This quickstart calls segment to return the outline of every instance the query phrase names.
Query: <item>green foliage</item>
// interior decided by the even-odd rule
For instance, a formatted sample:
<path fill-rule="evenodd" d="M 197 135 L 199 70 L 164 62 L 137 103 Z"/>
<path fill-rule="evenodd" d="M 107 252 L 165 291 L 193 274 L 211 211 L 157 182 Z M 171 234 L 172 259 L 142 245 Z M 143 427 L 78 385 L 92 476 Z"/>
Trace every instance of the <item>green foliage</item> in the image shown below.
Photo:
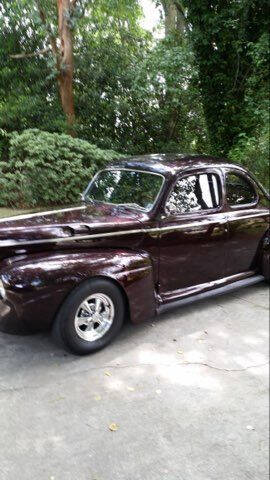
<path fill-rule="evenodd" d="M 270 191 L 270 182 L 269 159 L 269 128 L 259 131 L 254 137 L 247 137 L 246 135 L 242 135 L 234 148 L 229 152 L 229 157 L 233 162 L 238 163 L 246 167 L 255 175 L 268 191 Z"/>
<path fill-rule="evenodd" d="M 25 207 L 60 205 L 70 204 L 78 201 L 80 193 L 82 193 L 96 171 L 102 168 L 109 162 L 121 156 L 113 151 L 104 151 L 83 140 L 76 139 L 64 134 L 53 134 L 33 129 L 25 131 L 21 134 L 14 133 L 11 138 L 10 145 L 10 157 L 9 162 L 0 162 L 0 206 Z"/>
<path fill-rule="evenodd" d="M 207 131 L 203 115 L 202 100 L 198 86 L 198 74 L 193 53 L 188 43 L 184 42 L 180 36 L 176 35 L 160 41 L 149 51 L 144 60 L 134 71 L 133 93 L 137 105 L 141 105 L 142 114 L 139 119 L 138 132 L 139 144 L 143 147 L 141 152 L 193 152 L 206 151 L 208 146 Z"/>
<path fill-rule="evenodd" d="M 264 186 L 269 190 L 270 184 L 269 157 L 269 69 L 268 65 L 269 55 L 269 41 L 268 34 L 264 33 L 257 42 L 249 45 L 251 59 L 250 66 L 251 73 L 248 79 L 247 84 L 244 101 L 244 109 L 245 121 L 250 124 L 250 134 L 244 133 L 240 134 L 235 144 L 229 153 L 229 158 L 249 168 L 259 179 Z"/>
<path fill-rule="evenodd" d="M 78 3 L 78 9 L 73 14 L 74 36 L 75 75 L 74 86 L 76 117 L 75 129 L 77 136 L 103 148 L 111 148 L 130 154 L 164 151 L 202 151 L 207 149 L 207 135 L 200 94 L 197 85 L 197 72 L 190 46 L 178 39 L 154 41 L 150 33 L 143 30 L 140 25 L 141 9 L 137 0 L 96 0 Z M 14 0 L 9 9 L 10 1 L 4 0 L 2 8 L 4 20 L 0 32 L 0 127 L 9 132 L 38 127 L 42 130 L 61 133 L 66 131 L 65 120 L 61 110 L 57 89 L 55 71 L 55 60 L 51 54 L 15 60 L 9 56 L 22 52 L 34 52 L 47 46 L 46 31 L 40 21 L 34 0 L 24 1 Z M 56 27 L 55 2 L 45 0 L 49 29 L 54 33 Z"/>
<path fill-rule="evenodd" d="M 269 18 L 266 0 L 219 0 L 212 2 L 205 0 L 153 0 L 155 4 L 165 7 L 164 12 L 174 3 L 182 13 L 176 22 L 172 17 L 170 30 L 167 17 L 166 38 L 155 38 L 140 26 L 142 11 L 138 0 L 81 0 L 76 2 L 76 9 L 68 14 L 74 37 L 74 52 L 75 64 L 74 87 L 76 114 L 75 130 L 78 137 L 103 149 L 110 149 L 129 154 L 139 154 L 157 152 L 200 152 L 226 156 L 247 166 L 263 180 L 268 176 L 269 70 Z M 44 137 L 38 132 L 38 144 L 33 134 L 22 133 L 22 140 L 27 146 L 32 140 L 35 144 L 24 151 L 23 144 L 16 145 L 21 133 L 28 129 L 38 128 L 47 132 L 66 133 L 66 124 L 59 100 L 55 60 L 51 53 L 18 59 L 11 58 L 15 54 L 36 52 L 48 47 L 48 34 L 55 36 L 57 32 L 57 2 L 50 0 L 2 0 L 0 4 L 0 155 L 1 161 L 0 204 L 29 205 L 59 203 L 70 203 L 82 188 L 74 178 L 92 166 L 80 157 L 92 159 L 88 154 L 76 149 L 71 138 L 63 142 L 72 153 L 71 158 L 64 149 L 62 158 L 53 156 L 55 137 Z M 45 10 L 47 21 L 45 26 L 41 21 L 37 6 L 39 2 Z M 60 170 L 63 177 L 63 191 L 58 194 L 59 181 Z M 10 136 L 12 136 L 11 159 L 8 163 Z M 69 174 L 75 188 L 68 190 Z M 49 168 L 49 176 L 45 177 L 45 168 Z M 93 156 L 93 170 L 97 160 Z M 65 166 L 65 161 L 70 163 L 66 170 Z"/>
<path fill-rule="evenodd" d="M 226 155 L 238 140 L 239 135 L 244 134 L 251 137 L 256 126 L 256 115 L 250 110 L 246 112 L 246 95 L 249 88 L 249 78 L 255 74 L 260 85 L 260 78 L 257 72 L 253 70 L 252 60 L 255 54 L 254 47 L 262 35 L 267 33 L 269 29 L 269 13 L 267 0 L 219 0 L 212 2 L 197 0 L 184 0 L 188 13 L 188 19 L 191 25 L 190 35 L 199 69 L 200 86 L 202 94 L 204 109 L 211 145 L 212 152 L 219 155 Z M 264 66 L 264 78 L 267 71 Z M 257 60 L 260 61 L 260 54 Z"/>
<path fill-rule="evenodd" d="M 146 150 L 149 142 L 150 131 L 145 132 L 144 119 L 148 105 L 148 98 L 138 98 L 134 82 L 138 66 L 141 65 L 151 46 L 151 36 L 140 27 L 139 22 L 141 11 L 136 0 L 98 0 L 89 4 L 84 22 L 78 29 L 78 36 L 82 39 L 76 44 L 75 53 L 76 74 L 79 82 L 75 82 L 75 101 L 77 116 L 76 130 L 79 137 L 84 138 L 104 148 L 112 148 L 129 153 L 138 153 Z"/>
<path fill-rule="evenodd" d="M 59 102 L 55 78 L 50 78 L 51 70 L 51 62 L 54 62 L 51 54 L 15 59 L 10 56 L 18 54 L 29 54 L 47 48 L 45 31 L 38 21 L 39 17 L 36 8 L 36 2 L 29 0 L 12 1 L 2 0 L 0 4 L 0 127 L 8 132 L 19 131 L 37 126 L 41 129 L 52 131 L 60 131 L 64 129 L 64 119 Z"/>
<path fill-rule="evenodd" d="M 0 161 L 7 161 L 8 159 L 8 154 L 9 142 L 10 134 L 9 134 L 4 130 L 0 128 Z"/>

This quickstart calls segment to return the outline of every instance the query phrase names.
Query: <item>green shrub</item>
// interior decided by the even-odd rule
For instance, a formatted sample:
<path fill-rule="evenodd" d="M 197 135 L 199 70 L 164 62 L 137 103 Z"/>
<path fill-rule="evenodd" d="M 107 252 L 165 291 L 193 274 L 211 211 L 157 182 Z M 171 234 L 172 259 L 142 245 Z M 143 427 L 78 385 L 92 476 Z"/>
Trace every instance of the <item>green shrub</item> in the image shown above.
<path fill-rule="evenodd" d="M 4 130 L 0 128 L 0 161 L 7 161 L 8 156 L 8 152 L 9 144 L 10 134 Z"/>
<path fill-rule="evenodd" d="M 255 137 L 248 137 L 245 135 L 241 135 L 237 144 L 231 151 L 228 156 L 234 163 L 239 163 L 249 169 L 258 179 L 269 192 L 270 173 L 269 164 L 269 131 L 268 126 L 260 130 Z"/>
<path fill-rule="evenodd" d="M 120 154 L 110 150 L 102 150 L 84 140 L 76 139 L 64 134 L 50 133 L 31 128 L 19 134 L 14 132 L 11 137 L 8 162 L 0 162 L 0 206 L 27 207 L 61 205 L 71 204 L 78 201 L 80 193 L 84 191 L 89 181 L 96 171 L 102 168 L 115 159 L 120 158 Z"/>

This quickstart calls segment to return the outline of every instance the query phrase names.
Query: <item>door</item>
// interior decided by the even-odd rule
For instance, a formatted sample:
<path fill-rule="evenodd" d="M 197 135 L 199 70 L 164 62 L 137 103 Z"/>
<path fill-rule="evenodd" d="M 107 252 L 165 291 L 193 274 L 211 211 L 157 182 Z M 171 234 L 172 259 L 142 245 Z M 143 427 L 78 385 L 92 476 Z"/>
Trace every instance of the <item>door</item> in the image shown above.
<path fill-rule="evenodd" d="M 253 180 L 243 172 L 232 169 L 228 169 L 226 173 L 226 198 L 228 213 L 227 217 L 229 230 L 227 261 L 227 268 L 226 272 L 227 276 L 246 272 L 256 270 L 258 266 L 258 260 L 257 255 L 259 252 L 259 247 L 261 240 L 269 225 L 269 203 Z"/>
<path fill-rule="evenodd" d="M 223 177 L 221 171 L 209 169 L 179 177 L 168 196 L 165 208 L 165 214 L 162 219 L 160 227 L 160 252 L 159 283 L 160 293 L 164 300 L 177 297 L 190 291 L 195 292 L 201 289 L 202 285 L 224 277 L 226 270 L 226 262 L 225 258 L 227 233 L 227 224 L 223 204 Z"/>

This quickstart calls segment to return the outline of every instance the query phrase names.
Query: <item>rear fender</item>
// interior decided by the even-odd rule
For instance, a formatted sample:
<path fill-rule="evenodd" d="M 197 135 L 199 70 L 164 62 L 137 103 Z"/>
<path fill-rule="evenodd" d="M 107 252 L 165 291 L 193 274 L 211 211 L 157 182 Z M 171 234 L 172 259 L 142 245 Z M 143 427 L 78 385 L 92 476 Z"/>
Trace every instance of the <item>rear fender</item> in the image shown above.
<path fill-rule="evenodd" d="M 268 232 L 265 236 L 263 240 L 262 252 L 261 265 L 262 274 L 265 278 L 266 280 L 270 281 L 270 232 Z"/>

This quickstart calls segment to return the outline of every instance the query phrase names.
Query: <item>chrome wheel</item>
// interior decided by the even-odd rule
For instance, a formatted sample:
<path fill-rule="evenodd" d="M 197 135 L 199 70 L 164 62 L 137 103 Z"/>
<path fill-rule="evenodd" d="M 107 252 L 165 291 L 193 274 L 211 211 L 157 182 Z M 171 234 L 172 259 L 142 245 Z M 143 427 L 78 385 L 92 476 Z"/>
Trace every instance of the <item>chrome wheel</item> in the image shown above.
<path fill-rule="evenodd" d="M 102 293 L 94 293 L 83 301 L 77 311 L 75 318 L 75 329 L 79 337 L 88 342 L 93 342 L 103 337 L 111 327 L 114 319 L 115 311 L 113 302 L 108 296 Z"/>

